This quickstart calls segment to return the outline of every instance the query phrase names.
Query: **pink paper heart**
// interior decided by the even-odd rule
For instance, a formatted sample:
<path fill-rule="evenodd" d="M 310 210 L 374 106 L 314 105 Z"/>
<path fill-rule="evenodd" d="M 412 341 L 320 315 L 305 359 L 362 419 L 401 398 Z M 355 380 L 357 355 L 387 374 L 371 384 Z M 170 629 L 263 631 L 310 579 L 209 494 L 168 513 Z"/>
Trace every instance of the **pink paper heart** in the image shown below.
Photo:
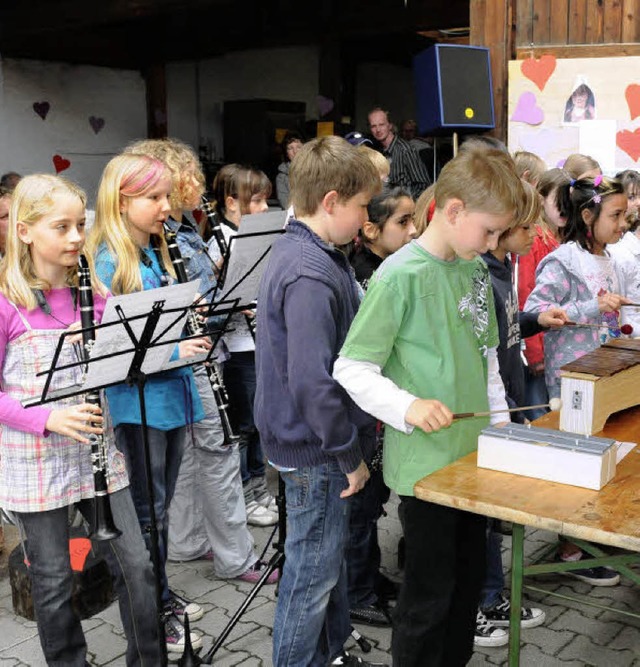
<path fill-rule="evenodd" d="M 541 108 L 537 106 L 537 102 L 535 94 L 531 92 L 523 92 L 520 96 L 513 114 L 511 117 L 511 121 L 523 122 L 532 125 L 539 125 L 544 119 L 544 113 Z"/>
<path fill-rule="evenodd" d="M 34 102 L 32 106 L 35 112 L 40 116 L 42 120 L 45 120 L 48 113 L 50 109 L 50 103 L 46 101 L 40 102 Z"/>
<path fill-rule="evenodd" d="M 98 134 L 103 128 L 105 124 L 105 120 L 102 118 L 93 116 L 89 116 L 89 123 L 93 130 L 95 134 Z"/>
<path fill-rule="evenodd" d="M 334 106 L 334 101 L 331 99 L 321 95 L 317 95 L 317 101 L 320 118 L 328 114 L 333 110 Z"/>

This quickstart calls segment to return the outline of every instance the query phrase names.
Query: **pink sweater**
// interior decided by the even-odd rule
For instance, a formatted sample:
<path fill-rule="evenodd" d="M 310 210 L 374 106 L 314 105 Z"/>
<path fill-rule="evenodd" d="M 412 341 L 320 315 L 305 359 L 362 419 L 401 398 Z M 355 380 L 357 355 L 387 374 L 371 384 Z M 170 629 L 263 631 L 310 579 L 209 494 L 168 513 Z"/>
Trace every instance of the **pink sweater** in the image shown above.
<path fill-rule="evenodd" d="M 20 312 L 33 329 L 66 329 L 71 323 L 80 321 L 80 308 L 75 309 L 69 288 L 60 288 L 47 292 L 46 297 L 52 312 L 65 326 L 52 317 L 46 314 L 39 308 L 29 311 L 19 306 Z M 13 428 L 37 435 L 48 435 L 45 426 L 52 409 L 47 405 L 24 408 L 20 402 L 0 390 L 0 422 Z M 7 344 L 24 333 L 26 329 L 14 306 L 0 293 L 0 367 L 4 368 L 4 362 Z M 94 318 L 99 322 L 104 311 L 106 299 L 94 293 Z M 81 396 L 77 400 L 81 403 Z M 5 387 L 2 380 L 2 389 Z"/>

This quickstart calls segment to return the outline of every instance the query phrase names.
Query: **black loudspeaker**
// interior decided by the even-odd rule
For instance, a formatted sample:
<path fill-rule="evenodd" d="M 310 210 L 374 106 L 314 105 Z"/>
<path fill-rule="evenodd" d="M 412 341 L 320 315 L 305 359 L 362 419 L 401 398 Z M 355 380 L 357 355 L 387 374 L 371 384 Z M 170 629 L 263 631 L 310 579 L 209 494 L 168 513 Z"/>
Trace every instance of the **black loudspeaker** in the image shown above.
<path fill-rule="evenodd" d="M 414 56 L 413 69 L 416 92 L 419 132 L 423 134 L 434 135 L 456 132 L 470 132 L 491 130 L 495 127 L 491 72 L 488 49 L 483 47 L 437 44 Z"/>

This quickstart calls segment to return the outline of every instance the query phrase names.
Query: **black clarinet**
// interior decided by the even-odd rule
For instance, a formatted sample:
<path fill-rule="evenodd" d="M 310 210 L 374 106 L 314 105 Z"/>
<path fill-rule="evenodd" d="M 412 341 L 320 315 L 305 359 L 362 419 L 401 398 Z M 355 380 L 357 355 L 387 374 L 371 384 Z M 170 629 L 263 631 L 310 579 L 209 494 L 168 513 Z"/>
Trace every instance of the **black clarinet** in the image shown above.
<path fill-rule="evenodd" d="M 202 195 L 200 208 L 206 215 L 211 227 L 212 233 L 218 247 L 221 256 L 223 259 L 227 256 L 228 246 L 224 234 L 221 227 L 220 216 L 217 216 L 206 196 Z M 256 322 L 255 317 L 245 315 L 246 323 L 255 342 L 255 332 Z"/>
<path fill-rule="evenodd" d="M 91 433 L 88 437 L 91 445 L 91 458 L 95 492 L 94 505 L 94 521 L 90 537 L 99 541 L 107 541 L 119 537 L 122 533 L 115 525 L 110 504 L 108 492 L 108 468 L 107 445 L 103 435 Z M 79 280 L 79 294 L 81 325 L 83 329 L 82 335 L 84 356 L 85 360 L 89 359 L 95 339 L 94 305 L 89 266 L 85 255 L 80 255 L 78 272 Z M 90 404 L 101 407 L 100 393 L 98 389 L 93 389 L 86 394 L 85 401 Z"/>
<path fill-rule="evenodd" d="M 229 401 L 228 393 L 224 384 L 222 372 L 217 362 L 212 359 L 205 366 L 220 417 L 226 443 L 231 444 L 239 441 L 239 437 L 233 433 L 228 413 Z M 177 241 L 177 235 L 164 223 L 164 231 L 170 257 L 179 283 L 187 283 L 189 279 Z M 186 327 L 189 335 L 206 335 L 206 329 L 201 323 L 195 310 L 190 310 Z"/>

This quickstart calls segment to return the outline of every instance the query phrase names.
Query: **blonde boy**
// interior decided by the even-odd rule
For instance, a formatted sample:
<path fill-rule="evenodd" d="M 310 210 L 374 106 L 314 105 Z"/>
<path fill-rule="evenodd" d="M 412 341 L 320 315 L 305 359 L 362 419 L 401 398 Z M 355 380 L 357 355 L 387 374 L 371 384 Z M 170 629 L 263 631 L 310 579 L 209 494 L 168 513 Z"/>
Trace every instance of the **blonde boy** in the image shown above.
<path fill-rule="evenodd" d="M 385 481 L 400 497 L 400 516 L 406 543 L 405 577 L 394 616 L 392 648 L 394 667 L 466 664 L 472 653 L 477 604 L 485 569 L 485 518 L 418 500 L 412 494 L 416 481 L 476 449 L 479 431 L 490 422 L 484 418 L 452 421 L 452 412 L 507 408 L 496 362 L 498 334 L 488 268 L 477 255 L 496 248 L 500 235 L 513 224 L 522 201 L 522 185 L 516 174 L 512 158 L 502 151 L 469 148 L 445 165 L 435 186 L 435 208 L 433 217 L 421 236 L 384 261 L 374 276 L 335 365 L 334 375 L 360 407 L 386 423 L 383 467 Z M 493 415 L 495 423 L 509 420 L 505 413 Z"/>

